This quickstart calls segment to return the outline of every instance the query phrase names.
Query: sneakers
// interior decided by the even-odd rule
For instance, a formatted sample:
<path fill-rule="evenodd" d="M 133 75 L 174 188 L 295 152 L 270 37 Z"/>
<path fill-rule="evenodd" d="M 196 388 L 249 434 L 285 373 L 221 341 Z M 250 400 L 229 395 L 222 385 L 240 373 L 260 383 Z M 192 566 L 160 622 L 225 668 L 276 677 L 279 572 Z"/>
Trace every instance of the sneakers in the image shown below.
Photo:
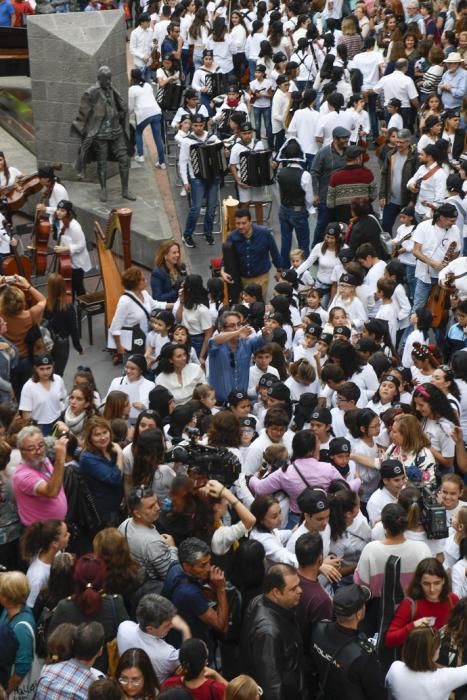
<path fill-rule="evenodd" d="M 186 235 L 185 237 L 185 234 L 182 238 L 184 245 L 188 248 L 195 248 L 196 246 L 193 240 L 192 236 Z"/>
<path fill-rule="evenodd" d="M 215 242 L 213 236 L 211 235 L 205 235 L 205 237 L 207 244 L 211 246 L 214 245 Z"/>
<path fill-rule="evenodd" d="M 167 168 L 166 164 L 164 163 L 155 162 L 155 167 L 162 170 L 166 170 Z"/>
<path fill-rule="evenodd" d="M 135 161 L 139 163 L 143 163 L 144 161 L 144 155 L 141 156 L 137 155 L 135 157 Z"/>
<path fill-rule="evenodd" d="M 183 197 L 187 197 L 187 193 L 185 189 L 183 187 L 180 192 L 180 196 Z"/>

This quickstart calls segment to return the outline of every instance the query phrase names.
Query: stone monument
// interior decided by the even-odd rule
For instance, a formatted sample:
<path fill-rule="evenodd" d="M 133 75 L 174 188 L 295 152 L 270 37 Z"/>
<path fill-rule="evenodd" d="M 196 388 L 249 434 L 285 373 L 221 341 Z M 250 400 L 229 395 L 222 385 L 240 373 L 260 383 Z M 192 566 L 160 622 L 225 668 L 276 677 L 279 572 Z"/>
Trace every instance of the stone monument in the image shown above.
<path fill-rule="evenodd" d="M 58 162 L 62 163 L 61 177 L 67 180 L 79 180 L 79 172 L 74 168 L 80 146 L 80 136 L 69 129 L 79 110 L 81 95 L 95 82 L 100 66 L 110 66 L 112 73 L 112 82 L 126 102 L 128 89 L 126 54 L 126 28 L 123 11 L 119 10 L 108 11 L 38 15 L 29 17 L 27 26 L 31 76 L 32 104 L 36 142 L 36 154 L 39 166 Z M 95 163 L 86 168 L 86 180 L 98 181 Z M 108 162 L 108 177 L 118 174 L 118 164 Z"/>

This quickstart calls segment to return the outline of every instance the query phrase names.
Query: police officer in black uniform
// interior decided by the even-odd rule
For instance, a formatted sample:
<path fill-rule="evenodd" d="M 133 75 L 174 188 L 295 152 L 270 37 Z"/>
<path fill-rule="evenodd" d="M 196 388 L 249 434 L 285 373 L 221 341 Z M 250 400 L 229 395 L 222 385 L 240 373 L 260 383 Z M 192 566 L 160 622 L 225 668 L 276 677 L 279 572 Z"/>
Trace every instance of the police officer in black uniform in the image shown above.
<path fill-rule="evenodd" d="M 332 603 L 336 622 L 325 621 L 319 622 L 312 629 L 310 652 L 318 683 L 323 689 L 323 700 L 385 700 L 387 694 L 384 684 L 384 674 L 373 647 L 364 634 L 358 631 L 359 624 L 365 615 L 365 605 L 372 593 L 367 588 L 353 584 L 340 588 L 336 592 Z"/>

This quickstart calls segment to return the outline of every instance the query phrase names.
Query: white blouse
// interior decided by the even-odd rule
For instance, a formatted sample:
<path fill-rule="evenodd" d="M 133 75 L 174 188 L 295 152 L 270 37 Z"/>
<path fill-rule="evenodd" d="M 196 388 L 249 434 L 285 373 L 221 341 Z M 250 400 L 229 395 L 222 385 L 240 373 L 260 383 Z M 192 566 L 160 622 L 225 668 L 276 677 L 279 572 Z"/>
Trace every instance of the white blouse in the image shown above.
<path fill-rule="evenodd" d="M 171 392 L 177 405 L 181 405 L 186 403 L 191 400 L 194 388 L 197 384 L 206 382 L 205 374 L 199 365 L 192 363 L 188 363 L 182 370 L 182 381 L 180 384 L 176 372 L 168 373 L 160 373 L 156 378 L 156 385 L 163 386 Z"/>

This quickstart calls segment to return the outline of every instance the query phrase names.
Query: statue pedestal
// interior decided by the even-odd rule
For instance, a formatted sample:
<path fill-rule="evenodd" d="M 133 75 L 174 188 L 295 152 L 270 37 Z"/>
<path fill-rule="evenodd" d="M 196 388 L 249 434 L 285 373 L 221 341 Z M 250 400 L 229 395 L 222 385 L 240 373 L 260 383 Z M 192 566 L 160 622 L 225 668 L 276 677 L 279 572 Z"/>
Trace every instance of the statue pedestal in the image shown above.
<path fill-rule="evenodd" d="M 105 64 L 112 70 L 112 83 L 126 101 L 128 86 L 126 58 L 126 28 L 123 11 L 119 10 L 29 16 L 27 25 L 30 62 L 33 112 L 38 166 L 62 163 L 62 169 L 58 176 L 67 180 L 79 180 L 74 166 L 80 144 L 79 135 L 70 131 L 71 123 L 77 116 L 82 94 L 92 85 L 96 83 L 98 69 Z M 87 167 L 85 181 L 97 182 L 95 163 Z M 118 173 L 118 164 L 108 162 L 108 178 Z"/>

